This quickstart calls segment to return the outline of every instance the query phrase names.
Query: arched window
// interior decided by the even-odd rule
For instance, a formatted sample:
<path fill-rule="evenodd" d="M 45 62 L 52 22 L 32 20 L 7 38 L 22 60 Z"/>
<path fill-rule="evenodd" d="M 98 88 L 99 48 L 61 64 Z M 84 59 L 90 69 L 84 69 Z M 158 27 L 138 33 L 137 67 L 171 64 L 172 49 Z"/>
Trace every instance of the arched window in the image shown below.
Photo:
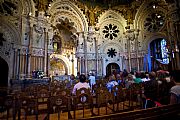
<path fill-rule="evenodd" d="M 161 49 L 162 61 L 164 64 L 168 64 L 169 62 L 168 54 L 168 50 L 166 46 L 166 41 L 167 40 L 163 39 L 161 41 Z"/>

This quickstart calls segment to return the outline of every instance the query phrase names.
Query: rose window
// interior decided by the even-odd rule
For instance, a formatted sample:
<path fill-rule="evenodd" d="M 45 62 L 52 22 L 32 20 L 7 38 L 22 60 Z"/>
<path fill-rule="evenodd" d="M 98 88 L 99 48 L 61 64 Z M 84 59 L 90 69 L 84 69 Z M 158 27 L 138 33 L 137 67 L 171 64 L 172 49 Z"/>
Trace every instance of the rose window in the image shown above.
<path fill-rule="evenodd" d="M 115 55 L 116 56 L 117 51 L 116 53 L 115 49 L 111 48 L 110 50 L 109 48 L 107 53 L 109 58 L 110 56 L 112 59 Z"/>
<path fill-rule="evenodd" d="M 115 25 L 110 24 L 106 26 L 104 26 L 104 30 L 102 31 L 106 39 L 107 38 L 108 38 L 112 40 L 113 39 L 117 37 L 119 32 L 118 27 Z"/>
<path fill-rule="evenodd" d="M 160 30 L 163 26 L 165 21 L 165 17 L 162 13 L 158 12 L 160 13 L 153 13 L 149 15 L 148 16 L 145 21 L 144 25 L 144 29 L 150 32 L 156 32 Z"/>

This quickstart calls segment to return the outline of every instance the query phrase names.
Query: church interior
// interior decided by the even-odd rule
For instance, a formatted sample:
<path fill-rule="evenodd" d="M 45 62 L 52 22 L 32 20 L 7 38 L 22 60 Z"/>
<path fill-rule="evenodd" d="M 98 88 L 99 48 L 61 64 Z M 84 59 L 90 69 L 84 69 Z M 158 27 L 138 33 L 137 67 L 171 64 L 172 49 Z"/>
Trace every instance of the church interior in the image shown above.
<path fill-rule="evenodd" d="M 53 120 L 66 119 L 117 119 L 122 118 L 123 120 L 128 119 L 151 119 L 150 116 L 154 116 L 154 118 L 162 118 L 175 116 L 180 118 L 180 103 L 170 105 L 171 94 L 170 93 L 172 86 L 180 83 L 180 51 L 180 0 L 0 0 L 0 98 L 0 119 L 25 119 L 29 120 L 40 119 L 44 120 L 49 119 Z M 147 81 L 152 79 L 156 79 L 157 83 L 157 99 L 153 99 L 156 107 L 150 108 L 145 107 L 149 100 L 144 94 L 146 90 L 152 92 L 156 86 L 145 85 L 146 80 L 135 85 L 126 86 L 126 79 L 132 75 L 134 79 L 138 78 L 138 73 L 148 74 L 150 76 Z M 80 79 L 78 75 L 86 75 L 86 82 L 90 84 L 90 90 L 84 89 L 79 94 L 77 88 L 76 95 L 72 95 L 72 91 L 75 84 L 70 83 L 72 75 L 76 85 Z M 118 75 L 120 76 L 121 84 L 113 86 L 112 90 L 106 89 L 109 79 L 116 79 L 118 83 Z M 91 84 L 90 76 L 95 76 L 95 84 Z M 160 113 L 164 117 L 156 116 Z M 171 75 L 177 76 L 173 79 Z M 170 81 L 166 83 L 162 80 Z M 155 78 L 153 73 L 156 73 Z M 180 89 L 178 91 L 180 95 Z"/>

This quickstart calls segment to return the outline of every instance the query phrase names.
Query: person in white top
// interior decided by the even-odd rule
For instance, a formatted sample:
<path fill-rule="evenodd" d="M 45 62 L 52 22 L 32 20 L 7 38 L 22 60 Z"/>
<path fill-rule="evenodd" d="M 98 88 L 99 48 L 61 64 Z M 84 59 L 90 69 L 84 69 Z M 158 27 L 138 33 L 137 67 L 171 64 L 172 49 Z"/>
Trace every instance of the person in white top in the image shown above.
<path fill-rule="evenodd" d="M 87 88 L 87 89 L 91 87 L 89 85 L 86 81 L 86 76 L 83 74 L 82 73 L 79 77 L 79 79 L 80 81 L 76 84 L 75 85 L 72 92 L 73 95 L 76 95 L 76 90 L 79 90 L 81 88 Z"/>
<path fill-rule="evenodd" d="M 95 77 L 93 73 L 91 73 L 89 77 L 90 82 L 90 86 L 92 90 L 92 87 L 95 83 L 96 85 L 96 82 Z"/>

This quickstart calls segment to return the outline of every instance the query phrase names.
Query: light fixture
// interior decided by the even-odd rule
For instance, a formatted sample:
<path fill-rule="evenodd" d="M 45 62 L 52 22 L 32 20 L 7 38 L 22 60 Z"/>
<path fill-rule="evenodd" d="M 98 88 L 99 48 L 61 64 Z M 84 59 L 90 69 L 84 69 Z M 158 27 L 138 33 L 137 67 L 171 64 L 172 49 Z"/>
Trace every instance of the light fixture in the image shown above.
<path fill-rule="evenodd" d="M 158 15 L 156 16 L 159 18 L 162 16 Z"/>
<path fill-rule="evenodd" d="M 33 14 L 30 12 L 29 15 L 30 16 Z"/>

